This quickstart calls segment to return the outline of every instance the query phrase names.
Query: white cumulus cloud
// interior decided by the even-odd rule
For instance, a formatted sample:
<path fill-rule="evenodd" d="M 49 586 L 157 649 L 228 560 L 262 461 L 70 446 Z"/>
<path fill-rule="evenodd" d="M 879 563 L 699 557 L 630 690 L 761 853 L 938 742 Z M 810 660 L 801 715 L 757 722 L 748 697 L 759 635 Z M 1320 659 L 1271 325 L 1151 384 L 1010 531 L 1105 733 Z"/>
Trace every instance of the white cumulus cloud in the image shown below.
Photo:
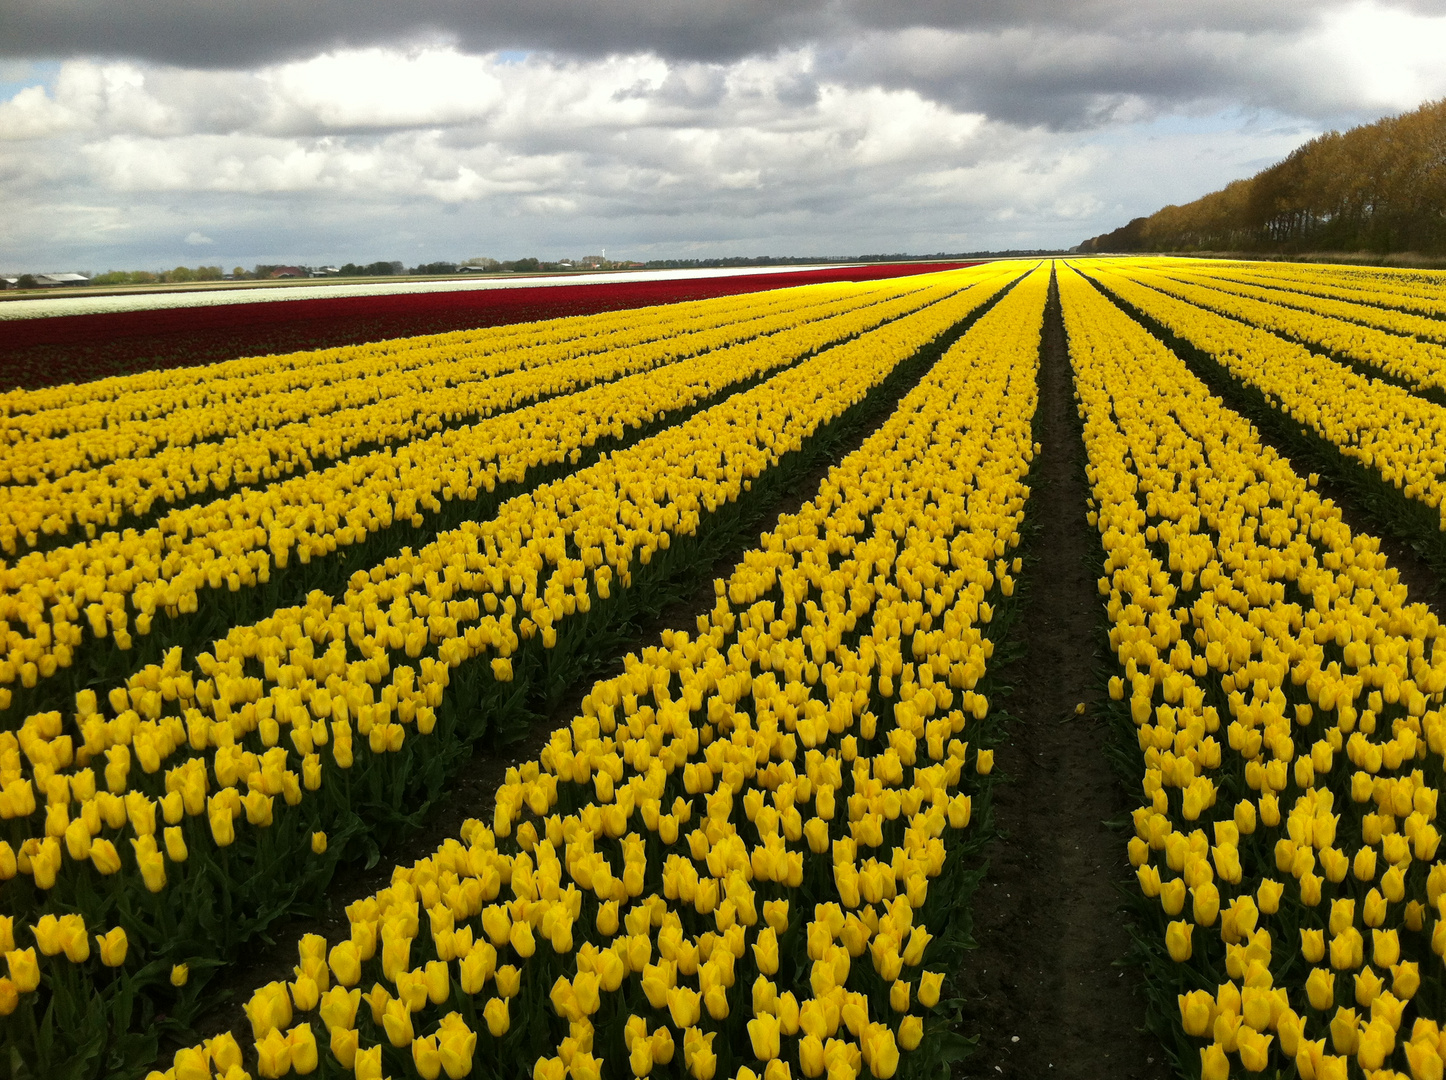
<path fill-rule="evenodd" d="M 1308 137 L 1446 94 L 1446 19 L 1433 6 L 1365 0 L 1259 6 L 1239 0 L 1149 6 L 1090 0 L 1062 12 L 1037 0 L 980 8 L 921 0 L 808 0 L 785 17 L 747 0 L 729 0 L 710 10 L 717 48 L 705 48 L 673 0 L 608 0 L 616 16 L 637 26 L 638 47 L 620 49 L 574 0 L 538 0 L 560 20 L 547 30 L 536 11 L 494 34 L 438 5 L 403 28 L 398 7 L 356 0 L 350 24 L 331 0 L 275 11 L 294 28 L 290 40 L 259 19 L 271 0 L 227 6 L 112 0 L 152 30 L 148 46 L 130 27 L 105 48 L 53 21 L 73 0 L 56 0 L 40 15 L 0 0 L 14 42 L 44 39 L 59 64 L 9 63 L 16 79 L 0 102 L 0 244 L 15 263 L 168 264 L 199 248 L 235 262 L 394 258 L 413 262 L 475 254 L 564 256 L 604 247 L 631 254 L 835 254 L 1068 245 L 1166 203 L 1187 200 L 1273 162 Z M 234 37 L 207 56 L 190 54 L 197 32 L 227 24 Z M 746 21 L 755 15 L 778 32 L 766 43 Z M 224 242 L 188 227 L 205 220 Z"/>

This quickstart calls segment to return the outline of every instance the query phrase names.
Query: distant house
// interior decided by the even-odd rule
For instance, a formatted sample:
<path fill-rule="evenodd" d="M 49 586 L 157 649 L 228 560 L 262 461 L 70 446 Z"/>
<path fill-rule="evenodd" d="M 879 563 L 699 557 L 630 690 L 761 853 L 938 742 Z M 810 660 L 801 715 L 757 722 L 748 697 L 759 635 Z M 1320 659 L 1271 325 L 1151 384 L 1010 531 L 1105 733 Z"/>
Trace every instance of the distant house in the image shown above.
<path fill-rule="evenodd" d="M 0 288 L 7 289 L 16 288 L 18 284 L 18 277 L 0 277 Z"/>
<path fill-rule="evenodd" d="M 275 269 L 269 273 L 268 278 L 272 279 L 295 278 L 300 278 L 308 276 L 306 271 L 300 268 L 293 266 L 283 266 Z"/>
<path fill-rule="evenodd" d="M 312 271 L 311 276 L 316 277 L 320 277 L 339 274 L 340 272 L 339 268 L 334 266 L 323 266 Z"/>
<path fill-rule="evenodd" d="M 75 273 L 58 273 L 36 275 L 36 284 L 41 287 L 55 287 L 80 285 L 90 282 L 86 276 Z"/>
<path fill-rule="evenodd" d="M 486 273 L 490 272 L 488 267 L 476 265 L 461 265 L 456 268 L 456 272 L 465 273 Z"/>

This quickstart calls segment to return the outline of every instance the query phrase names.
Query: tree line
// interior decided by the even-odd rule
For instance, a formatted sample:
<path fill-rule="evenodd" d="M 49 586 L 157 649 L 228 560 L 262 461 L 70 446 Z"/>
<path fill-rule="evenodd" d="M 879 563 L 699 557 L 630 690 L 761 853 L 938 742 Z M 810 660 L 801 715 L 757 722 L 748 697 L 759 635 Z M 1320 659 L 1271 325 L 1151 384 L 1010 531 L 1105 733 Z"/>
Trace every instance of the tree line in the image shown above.
<path fill-rule="evenodd" d="M 1446 254 L 1446 99 L 1428 102 L 1413 112 L 1312 139 L 1274 166 L 1189 203 L 1172 205 L 1080 244 L 1080 251 L 1218 251 L 1291 253 L 1341 251 L 1387 254 L 1399 252 Z"/>

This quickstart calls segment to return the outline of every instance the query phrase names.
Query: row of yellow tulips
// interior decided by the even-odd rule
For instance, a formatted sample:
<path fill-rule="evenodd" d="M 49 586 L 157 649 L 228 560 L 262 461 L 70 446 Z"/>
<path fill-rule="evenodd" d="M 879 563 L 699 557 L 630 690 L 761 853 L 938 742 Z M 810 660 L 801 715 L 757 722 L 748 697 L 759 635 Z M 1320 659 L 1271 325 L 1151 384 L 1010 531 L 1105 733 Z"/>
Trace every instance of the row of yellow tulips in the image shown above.
<path fill-rule="evenodd" d="M 592 352 L 601 339 L 620 347 L 656 340 L 661 325 L 726 322 L 728 312 L 756 310 L 757 296 L 734 296 L 608 313 L 498 326 L 281 354 L 246 357 L 215 363 L 140 372 L 82 383 L 0 393 L 0 412 L 6 444 L 58 439 L 107 427 L 128 430 L 147 443 L 147 424 L 157 422 L 158 445 L 176 445 L 225 433 L 232 427 L 216 410 L 237 409 L 246 419 L 235 427 L 267 426 L 277 422 L 255 409 L 256 398 L 278 406 L 281 422 L 306 418 L 293 403 L 309 401 L 318 415 L 348 403 L 375 400 L 375 392 L 367 388 L 368 376 L 409 370 L 425 385 L 444 385 L 448 376 L 469 376 L 473 364 L 500 365 L 499 372 L 513 369 L 509 353 L 557 350 L 555 358 Z M 174 412 L 191 417 L 175 426 L 169 420 Z M 791 303 L 782 290 L 772 294 L 773 302 Z M 313 390 L 322 396 L 307 399 Z"/>
<path fill-rule="evenodd" d="M 1009 559 L 1022 518 L 1047 270 L 1037 270 L 961 340 L 862 447 L 833 469 L 812 501 L 779 522 L 717 587 L 717 603 L 692 636 L 677 630 L 626 661 L 624 674 L 595 685 L 572 724 L 555 732 L 539 758 L 509 772 L 490 826 L 474 820 L 430 857 L 394 870 L 391 886 L 349 907 L 346 937 L 302 939 L 294 981 L 266 984 L 249 1001 L 247 1051 L 230 1033 L 178 1053 L 161 1076 L 170 1080 L 298 1073 L 461 1077 L 481 1072 L 544 1078 L 648 1075 L 656 1068 L 694 1077 L 889 1077 L 924 1043 L 926 1018 L 936 1015 L 944 973 L 925 969 L 936 936 L 957 912 L 958 865 L 945 841 L 969 824 L 973 805 L 965 769 L 989 773 L 993 755 L 961 738 L 987 714 L 988 700 L 975 692 L 990 653 L 991 604 L 1012 594 Z"/>
<path fill-rule="evenodd" d="M 1241 289 L 1241 294 L 1362 323 L 1429 340 L 1446 340 L 1446 325 L 1438 317 L 1446 314 L 1446 288 L 1431 289 L 1431 296 L 1416 297 L 1401 291 L 1398 283 L 1381 280 L 1356 270 L 1347 278 L 1322 276 L 1323 267 L 1306 265 L 1279 269 L 1265 264 L 1222 262 L 1214 260 L 1144 259 L 1130 261 L 1134 265 L 1173 275 L 1179 273 L 1199 276 L 1218 288 Z"/>
<path fill-rule="evenodd" d="M 1221 276 L 1317 296 L 1437 317 L 1446 316 L 1446 284 L 1439 275 L 1415 271 L 1362 267 L 1351 268 L 1325 265 L 1274 265 L 1266 263 L 1222 261 L 1212 261 L 1208 265 Z"/>
<path fill-rule="evenodd" d="M 172 875 L 211 874 L 213 854 L 235 843 L 242 813 L 258 833 L 362 800 L 355 778 L 432 732 L 453 668 L 489 662 L 493 679 L 511 681 L 513 657 L 529 637 L 550 651 L 571 620 L 631 583 L 635 569 L 697 531 L 703 518 L 739 499 L 755 480 L 868 393 L 900 363 L 986 301 L 1024 267 L 1001 269 L 994 279 L 831 349 L 598 464 L 504 503 L 495 519 L 443 534 L 419 553 L 405 552 L 357 575 L 340 600 L 318 594 L 255 625 L 238 627 L 186 667 L 180 649 L 102 695 L 82 691 L 72 717 L 53 712 L 28 717 L 19 734 L 0 733 L 0 816 L 10 820 L 10 842 L 0 841 L 0 876 L 22 875 L 42 908 L 59 878 L 69 898 L 117 888 L 162 893 Z M 247 863 L 233 862 L 230 874 L 246 879 Z M 117 853 L 131 839 L 135 864 Z"/>
<path fill-rule="evenodd" d="M 1405 497 L 1443 513 L 1442 498 L 1446 491 L 1446 409 L 1382 380 L 1364 378 L 1351 369 L 1271 333 L 1213 313 L 1149 288 L 1099 262 L 1080 262 L 1080 266 L 1126 302 L 1217 362 L 1235 379 L 1260 391 L 1271 405 L 1332 446 L 1344 456 L 1377 473 L 1387 484 L 1394 485 Z"/>
<path fill-rule="evenodd" d="M 1100 585 L 1118 666 L 1109 684 L 1124 729 L 1140 748 L 1142 800 L 1128 847 L 1155 936 L 1152 982 L 1178 1006 L 1175 1046 L 1183 1069 L 1208 1079 L 1291 1069 L 1304 1080 L 1344 1080 L 1348 1075 L 1440 1077 L 1446 1048 L 1440 1029 L 1441 954 L 1446 951 L 1446 873 L 1438 862 L 1436 815 L 1446 728 L 1440 711 L 1446 671 L 1442 626 L 1424 606 L 1412 603 L 1372 537 L 1352 533 L 1335 508 L 1200 383 L 1181 361 L 1074 271 L 1061 269 L 1060 286 L 1105 569 Z"/>
<path fill-rule="evenodd" d="M 1172 265 L 1131 263 L 1124 270 L 1132 279 L 1196 305 L 1273 332 L 1317 350 L 1382 372 L 1416 389 L 1446 387 L 1446 347 L 1430 339 L 1446 340 L 1446 321 L 1387 311 L 1365 305 L 1310 298 L 1280 289 L 1263 289 L 1222 280 L 1211 274 L 1190 272 Z"/>
<path fill-rule="evenodd" d="M 294 559 L 304 564 L 354 548 L 399 521 L 419 525 L 454 501 L 453 519 L 499 484 L 521 483 L 534 469 L 572 462 L 601 440 L 614 439 L 671 411 L 689 408 L 739 382 L 746 381 L 980 282 L 997 276 L 958 276 L 862 301 L 821 305 L 783 315 L 769 334 L 654 367 L 661 357 L 640 349 L 590 357 L 499 377 L 453 395 L 458 400 L 486 396 L 517 407 L 471 424 L 360 455 L 332 466 L 173 511 L 148 528 L 24 556 L 0 573 L 0 624 L 10 652 L 0 663 L 0 714 L 9 706 L 6 683 L 27 688 L 70 668 L 79 651 L 109 636 L 119 650 L 129 649 L 135 636 L 160 632 L 163 644 L 189 635 L 171 620 L 215 602 L 202 598 L 207 590 L 253 590 Z"/>
<path fill-rule="evenodd" d="M 379 364 L 371 356 L 351 375 L 323 385 L 246 397 L 124 421 L 110 419 L 99 429 L 66 430 L 4 447 L 0 465 L 14 479 L 1 490 L 0 541 L 13 540 L 8 552 L 28 550 L 61 536 L 94 538 L 99 532 L 144 523 L 153 512 L 210 493 L 257 485 L 345 458 L 361 446 L 403 443 L 467 418 L 484 417 L 525 402 L 787 329 L 841 311 L 874 304 L 883 296 L 858 287 L 825 285 L 739 300 L 711 301 L 705 310 L 648 309 L 599 317 L 596 334 L 558 342 L 545 328 L 536 343 L 516 339 L 506 351 L 487 349 L 473 356 L 453 342 L 424 339 L 396 351 L 414 364 Z M 884 296 L 916 291 L 921 285 L 910 283 L 882 291 Z M 291 358 L 276 357 L 278 368 Z"/>

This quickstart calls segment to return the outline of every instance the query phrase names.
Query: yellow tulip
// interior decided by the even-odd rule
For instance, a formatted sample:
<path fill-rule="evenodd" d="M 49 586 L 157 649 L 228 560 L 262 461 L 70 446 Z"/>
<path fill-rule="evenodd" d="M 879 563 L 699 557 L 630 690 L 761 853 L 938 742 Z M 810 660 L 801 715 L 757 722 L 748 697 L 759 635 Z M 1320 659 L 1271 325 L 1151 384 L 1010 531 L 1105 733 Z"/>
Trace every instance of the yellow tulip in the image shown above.
<path fill-rule="evenodd" d="M 924 971 L 921 976 L 918 998 L 919 1004 L 931 1009 L 937 1005 L 944 976 L 940 973 Z"/>
<path fill-rule="evenodd" d="M 885 1025 L 879 1024 L 870 1024 L 860 1034 L 864 1058 L 872 1074 L 880 1080 L 889 1080 L 897 1070 L 899 1058 L 899 1050 L 892 1030 Z"/>
<path fill-rule="evenodd" d="M 186 1048 L 176 1052 L 173 1058 L 173 1067 L 175 1080 L 211 1080 L 211 1062 L 203 1049 Z"/>
<path fill-rule="evenodd" d="M 1182 963 L 1190 959 L 1193 953 L 1191 938 L 1194 925 L 1184 920 L 1178 920 L 1170 923 L 1167 928 L 1166 935 L 1166 943 L 1171 959 L 1178 963 Z"/>
<path fill-rule="evenodd" d="M 776 930 L 771 926 L 760 932 L 752 947 L 755 960 L 760 972 L 765 975 L 772 975 L 777 972 L 779 964 L 779 951 Z"/>
<path fill-rule="evenodd" d="M 387 1038 L 393 1047 L 401 1047 L 409 1045 L 414 1037 L 411 1013 L 405 1002 L 397 997 L 387 1002 L 383 1012 L 382 1023 Z"/>
<path fill-rule="evenodd" d="M 342 1027 L 330 1028 L 329 1049 L 332 1055 L 343 1068 L 355 1070 L 357 1075 L 361 1075 L 361 1070 L 358 1066 L 359 1032 L 354 1029 Z"/>
<path fill-rule="evenodd" d="M 1360 1042 L 1359 1020 L 1355 1010 L 1341 1006 L 1330 1021 L 1329 1029 L 1333 1047 L 1338 1053 L 1346 1055 L 1355 1055 Z"/>
<path fill-rule="evenodd" d="M 1418 963 L 1411 961 L 1404 961 L 1390 967 L 1393 977 L 1392 986 L 1392 994 L 1402 1000 L 1408 1000 L 1412 998 L 1420 987 L 1421 979 Z"/>
<path fill-rule="evenodd" d="M 353 1070 L 356 1080 L 382 1080 L 382 1071 L 381 1060 L 382 1046 L 377 1046 L 355 1050 Z"/>
<path fill-rule="evenodd" d="M 1178 995 L 1178 1001 L 1183 1027 L 1187 1034 L 1196 1037 L 1203 1037 L 1208 1033 L 1213 1022 L 1215 1007 L 1215 1001 L 1208 991 L 1198 990 L 1185 995 Z"/>
<path fill-rule="evenodd" d="M 339 943 L 330 950 L 328 957 L 328 966 L 340 985 L 346 987 L 353 987 L 359 982 L 361 974 L 361 958 L 359 949 L 353 941 L 347 940 Z"/>
<path fill-rule="evenodd" d="M 1334 994 L 1335 974 L 1323 968 L 1313 968 L 1306 981 L 1306 990 L 1312 1007 L 1318 1011 L 1328 1011 L 1334 1004 Z"/>
<path fill-rule="evenodd" d="M 654 1065 L 651 1042 L 645 1039 L 639 1039 L 634 1043 L 629 1055 L 629 1065 L 632 1075 L 638 1077 L 645 1077 L 649 1075 Z"/>
<path fill-rule="evenodd" d="M 354 988 L 348 991 L 343 984 L 331 988 L 321 994 L 319 1001 L 320 1015 L 329 1032 L 353 1027 L 361 998 L 361 990 Z"/>
<path fill-rule="evenodd" d="M 18 994 L 32 993 L 38 987 L 40 979 L 39 969 L 35 949 L 32 947 L 21 950 L 11 950 L 5 954 L 10 980 Z"/>
<path fill-rule="evenodd" d="M 90 846 L 89 857 L 96 870 L 103 875 L 111 875 L 121 870 L 121 858 L 114 845 L 110 840 L 102 838 L 92 841 Z"/>
<path fill-rule="evenodd" d="M 414 1038 L 411 1044 L 413 1064 L 418 1074 L 425 1080 L 437 1080 L 442 1070 L 441 1059 L 436 1035 Z"/>
<path fill-rule="evenodd" d="M 1200 1049 L 1201 1063 L 1201 1074 L 1202 1080 L 1227 1080 L 1230 1069 L 1229 1060 L 1220 1044 L 1214 1043 Z"/>
<path fill-rule="evenodd" d="M 157 893 L 166 886 L 165 857 L 159 852 L 154 835 L 147 833 L 131 840 L 138 866 L 141 872 L 145 886 L 151 893 Z"/>
<path fill-rule="evenodd" d="M 287 1039 L 279 1029 L 273 1028 L 267 1032 L 264 1038 L 259 1039 L 256 1045 L 258 1073 L 263 1077 L 274 1078 L 285 1076 L 291 1069 L 291 1047 Z"/>
<path fill-rule="evenodd" d="M 254 1037 L 259 1041 L 272 1031 L 289 1027 L 292 1019 L 292 1006 L 291 999 L 284 982 L 272 982 L 258 989 L 244 1007 L 252 1028 Z"/>
<path fill-rule="evenodd" d="M 471 1074 L 477 1038 L 476 1033 L 471 1030 L 457 1013 L 453 1012 L 443 1018 L 437 1035 L 439 1043 L 439 1055 L 442 1067 L 450 1080 L 459 1080 Z"/>
<path fill-rule="evenodd" d="M 523 959 L 529 958 L 534 954 L 536 947 L 535 939 L 530 924 L 526 922 L 512 923 L 508 936 L 508 942 L 516 953 Z"/>
<path fill-rule="evenodd" d="M 1242 1028 L 1238 1042 L 1238 1050 L 1242 1064 L 1248 1072 L 1262 1072 L 1269 1064 L 1269 1048 L 1273 1038 L 1248 1028 Z"/>
<path fill-rule="evenodd" d="M 901 1050 L 910 1051 L 916 1049 L 922 1040 L 924 1031 L 922 1018 L 915 1015 L 910 1015 L 903 1018 L 899 1026 L 897 1040 Z"/>
<path fill-rule="evenodd" d="M 316 1040 L 309 1024 L 303 1023 L 291 1029 L 287 1034 L 287 1041 L 290 1049 L 291 1066 L 297 1073 L 305 1075 L 315 1071 L 319 1063 L 319 1054 Z"/>
<path fill-rule="evenodd" d="M 520 971 L 514 965 L 505 965 L 495 970 L 495 980 L 498 993 L 502 998 L 510 998 L 516 995 L 520 987 Z"/>
<path fill-rule="evenodd" d="M 113 928 L 104 935 L 95 935 L 96 941 L 102 964 L 107 967 L 116 968 L 124 964 L 128 949 L 128 940 L 125 930 L 118 926 Z"/>
<path fill-rule="evenodd" d="M 489 1031 L 493 1037 L 501 1037 L 510 1029 L 510 1016 L 507 997 L 490 998 L 484 1007 L 483 1014 L 488 1026 Z"/>
<path fill-rule="evenodd" d="M 685 1029 L 696 1024 L 701 1014 L 701 993 L 686 987 L 674 987 L 666 990 L 664 997 L 672 1022 L 676 1028 Z"/>
<path fill-rule="evenodd" d="M 777 1057 L 780 1049 L 780 1033 L 777 1017 L 765 1014 L 748 1021 L 747 1028 L 754 1056 L 757 1060 L 767 1061 Z M 679 1023 L 675 1016 L 674 1022 Z"/>

